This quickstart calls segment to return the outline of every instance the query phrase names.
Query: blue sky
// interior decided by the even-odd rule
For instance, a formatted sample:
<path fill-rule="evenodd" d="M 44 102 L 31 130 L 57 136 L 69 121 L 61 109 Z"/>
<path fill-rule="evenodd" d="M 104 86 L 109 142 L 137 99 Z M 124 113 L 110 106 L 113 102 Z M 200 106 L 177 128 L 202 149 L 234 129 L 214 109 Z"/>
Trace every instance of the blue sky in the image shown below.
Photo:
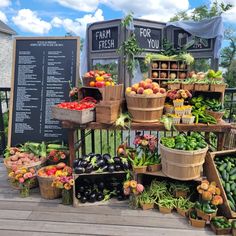
<path fill-rule="evenodd" d="M 210 5 L 213 0 L 144 0 L 129 1 L 125 0 L 0 0 L 0 19 L 7 23 L 10 26 L 20 35 L 25 36 L 62 36 L 69 32 L 73 33 L 75 35 L 84 36 L 87 23 L 117 18 L 121 18 L 128 12 L 133 11 L 136 17 L 166 22 L 172 16 L 177 12 L 182 10 L 186 10 L 190 11 L 195 8 L 203 4 Z M 225 24 L 236 28 L 236 6 L 231 11 L 224 16 Z M 229 2 L 236 5 L 236 0 L 218 0 L 220 1 Z"/>

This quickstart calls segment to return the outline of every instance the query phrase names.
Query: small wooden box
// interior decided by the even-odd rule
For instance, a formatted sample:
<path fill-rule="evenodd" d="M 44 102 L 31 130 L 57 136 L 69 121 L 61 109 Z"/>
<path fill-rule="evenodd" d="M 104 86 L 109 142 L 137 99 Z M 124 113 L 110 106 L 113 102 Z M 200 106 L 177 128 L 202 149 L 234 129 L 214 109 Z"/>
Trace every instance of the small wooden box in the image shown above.
<path fill-rule="evenodd" d="M 115 122 L 119 116 L 120 112 L 120 109 L 121 101 L 119 100 L 115 101 L 103 101 L 97 104 L 96 107 L 96 122 L 101 123 L 107 124 L 111 124 Z"/>
<path fill-rule="evenodd" d="M 120 85 L 109 86 L 101 88 L 91 87 L 83 87 L 79 90 L 82 92 L 82 97 L 90 96 L 95 98 L 98 101 L 102 100 L 103 101 L 111 101 L 122 100 L 123 96 L 123 84 L 118 84 Z"/>
<path fill-rule="evenodd" d="M 91 122 L 95 120 L 95 109 L 93 108 L 91 108 L 79 111 L 77 110 L 72 110 L 68 109 L 60 108 L 56 106 L 52 106 L 51 108 L 52 112 L 52 118 L 62 121 L 68 121 L 73 122 L 79 124 L 85 124 Z"/>
<path fill-rule="evenodd" d="M 220 180 L 220 177 L 218 171 L 214 162 L 214 158 L 217 157 L 225 157 L 226 155 L 230 155 L 235 154 L 236 156 L 236 149 L 232 150 L 222 151 L 207 153 L 207 155 L 205 160 L 204 169 L 204 173 L 209 181 L 215 181 L 217 185 L 220 189 L 221 191 L 221 195 L 223 199 L 223 204 L 219 206 L 219 211 L 220 209 L 221 214 L 228 218 L 236 218 L 236 212 L 232 211 L 229 205 L 225 191 L 223 186 Z"/>

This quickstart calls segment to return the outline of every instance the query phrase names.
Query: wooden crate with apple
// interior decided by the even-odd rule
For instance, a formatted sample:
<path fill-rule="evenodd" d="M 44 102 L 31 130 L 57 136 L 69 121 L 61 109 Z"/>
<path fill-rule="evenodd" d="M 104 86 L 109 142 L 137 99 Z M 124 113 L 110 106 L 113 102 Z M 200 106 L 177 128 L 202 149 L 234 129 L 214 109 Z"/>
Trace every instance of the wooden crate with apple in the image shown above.
<path fill-rule="evenodd" d="M 159 83 L 164 80 L 184 79 L 187 78 L 187 74 L 189 70 L 188 65 L 182 61 L 174 60 L 152 60 L 151 63 L 150 74 L 150 78 L 151 78 L 156 81 L 159 81 Z"/>

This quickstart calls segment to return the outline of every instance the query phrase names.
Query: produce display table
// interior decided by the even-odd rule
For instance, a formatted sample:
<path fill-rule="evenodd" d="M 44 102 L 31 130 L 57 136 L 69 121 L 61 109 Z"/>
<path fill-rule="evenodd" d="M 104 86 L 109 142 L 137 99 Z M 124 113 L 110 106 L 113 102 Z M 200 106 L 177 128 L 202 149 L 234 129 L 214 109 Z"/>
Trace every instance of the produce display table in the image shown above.
<path fill-rule="evenodd" d="M 207 137 L 208 133 L 212 132 L 216 134 L 218 139 L 217 148 L 217 150 L 223 150 L 226 135 L 230 132 L 231 128 L 231 124 L 222 120 L 216 124 L 181 124 L 175 125 L 176 132 L 177 131 L 181 132 L 196 131 L 201 132 L 205 132 Z M 74 146 L 75 140 L 75 130 L 80 129 L 83 131 L 86 129 L 97 130 L 95 129 L 102 130 L 113 130 L 118 128 L 113 125 L 114 124 L 103 124 L 95 122 L 92 122 L 85 125 L 82 125 L 74 123 L 67 121 L 63 121 L 62 123 L 62 127 L 68 129 L 68 137 L 70 153 L 70 165 L 72 166 L 73 161 L 75 157 L 75 150 Z M 162 123 L 134 123 L 134 121 L 131 125 L 131 129 L 134 130 L 157 131 L 167 131 Z"/>

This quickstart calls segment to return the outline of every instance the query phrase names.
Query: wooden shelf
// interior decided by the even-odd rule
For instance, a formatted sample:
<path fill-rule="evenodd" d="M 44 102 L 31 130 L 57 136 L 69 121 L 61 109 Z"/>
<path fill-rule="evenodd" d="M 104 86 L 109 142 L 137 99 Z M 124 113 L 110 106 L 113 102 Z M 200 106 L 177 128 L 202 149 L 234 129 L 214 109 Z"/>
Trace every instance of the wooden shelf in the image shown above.
<path fill-rule="evenodd" d="M 155 71 L 173 71 L 180 72 L 178 71 L 182 72 L 186 72 L 189 70 L 185 69 L 162 69 L 160 68 L 154 69 L 153 68 L 150 70 Z"/>
<path fill-rule="evenodd" d="M 105 175 L 120 174 L 125 174 L 125 171 L 115 171 L 113 172 L 99 172 L 101 173 L 95 172 L 87 173 L 79 174 L 73 173 L 73 175 L 75 179 L 79 177 L 80 176 L 88 176 L 101 175 Z"/>
<path fill-rule="evenodd" d="M 158 172 L 146 172 L 142 174 L 144 175 L 148 175 L 153 176 L 164 177 L 169 178 L 174 180 L 176 180 L 172 178 L 167 176 L 161 171 L 156 171 Z M 201 182 L 204 178 L 202 175 L 202 177 L 194 179 L 195 180 L 191 180 L 194 181 Z"/>

